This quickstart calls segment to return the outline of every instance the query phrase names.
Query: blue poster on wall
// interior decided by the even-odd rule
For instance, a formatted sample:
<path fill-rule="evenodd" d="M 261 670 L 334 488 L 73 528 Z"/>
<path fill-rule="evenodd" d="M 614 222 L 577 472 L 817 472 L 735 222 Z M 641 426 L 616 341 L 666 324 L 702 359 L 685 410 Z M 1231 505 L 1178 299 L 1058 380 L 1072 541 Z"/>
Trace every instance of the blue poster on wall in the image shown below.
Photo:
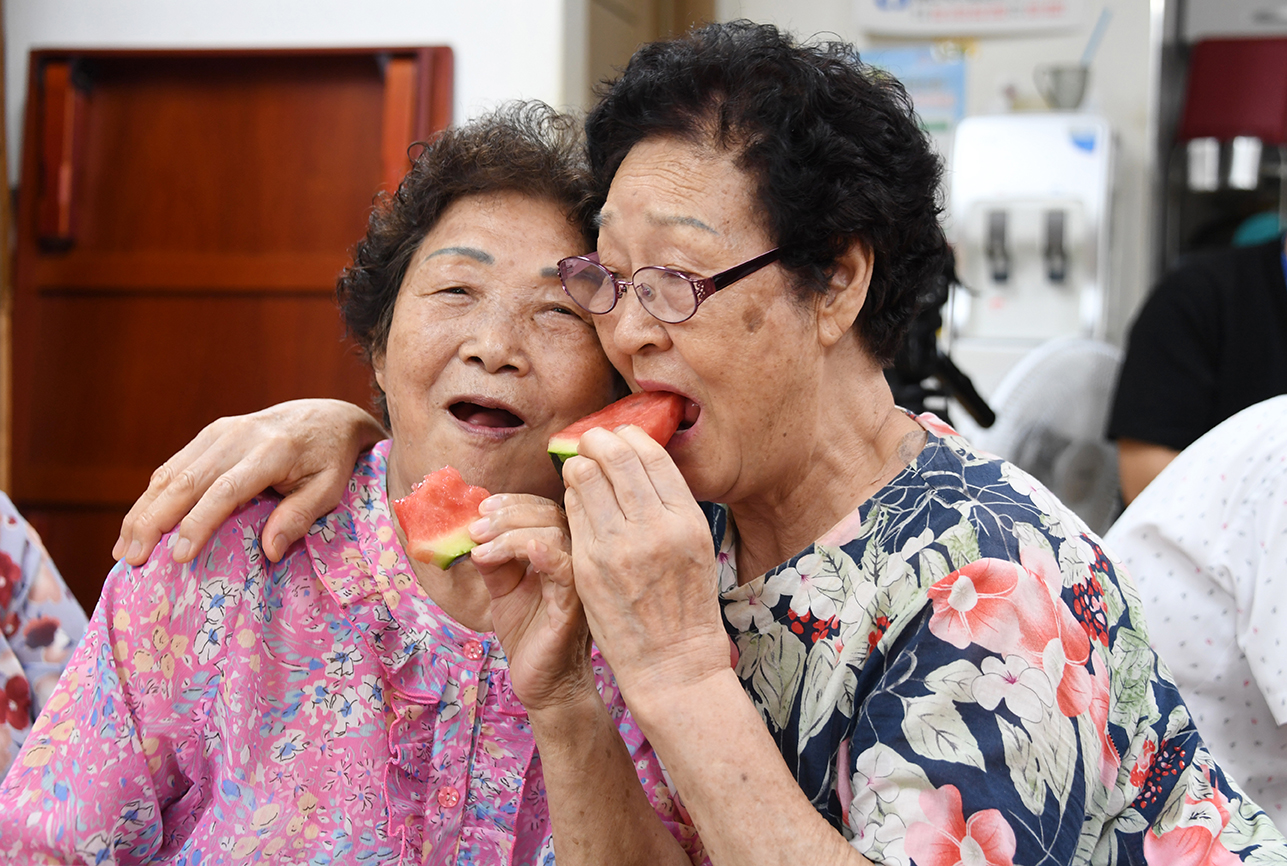
<path fill-rule="evenodd" d="M 966 98 L 966 63 L 962 53 L 953 46 L 919 45 L 913 46 L 869 49 L 860 53 L 862 60 L 888 72 L 900 80 L 907 91 L 924 128 L 940 143 L 940 148 L 946 156 L 946 144 L 957 124 L 965 116 Z M 891 4 L 907 0 L 877 0 Z"/>

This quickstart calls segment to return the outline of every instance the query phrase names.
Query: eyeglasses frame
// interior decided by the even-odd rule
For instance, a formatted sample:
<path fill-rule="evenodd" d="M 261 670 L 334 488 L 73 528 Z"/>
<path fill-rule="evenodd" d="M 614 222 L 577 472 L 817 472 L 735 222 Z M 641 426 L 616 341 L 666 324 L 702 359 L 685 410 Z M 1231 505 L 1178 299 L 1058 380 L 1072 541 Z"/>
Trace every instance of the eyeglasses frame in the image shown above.
<path fill-rule="evenodd" d="M 636 269 L 629 280 L 621 278 L 605 267 L 599 260 L 597 251 L 581 256 L 572 256 L 558 261 L 558 268 L 561 285 L 566 295 L 580 308 L 593 315 L 603 315 L 612 311 L 629 288 L 636 288 L 637 294 L 636 278 L 642 270 L 656 270 L 685 280 L 692 287 L 695 303 L 693 310 L 682 319 L 673 322 L 663 319 L 648 309 L 641 297 L 640 302 L 647 313 L 668 324 L 680 324 L 691 319 L 703 302 L 717 292 L 757 272 L 780 259 L 780 248 L 775 248 L 709 277 L 694 277 L 673 268 L 662 266 L 644 266 Z M 586 308 L 568 290 L 565 275 L 565 263 L 574 260 L 588 262 L 604 271 L 612 281 L 614 288 L 614 296 L 611 305 L 604 311 L 593 311 Z"/>

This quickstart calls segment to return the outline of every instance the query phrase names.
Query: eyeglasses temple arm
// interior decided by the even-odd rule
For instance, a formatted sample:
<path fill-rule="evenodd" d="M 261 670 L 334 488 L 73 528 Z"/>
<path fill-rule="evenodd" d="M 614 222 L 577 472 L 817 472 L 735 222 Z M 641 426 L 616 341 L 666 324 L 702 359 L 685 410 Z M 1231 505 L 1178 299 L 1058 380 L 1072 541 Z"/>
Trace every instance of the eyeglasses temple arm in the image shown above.
<path fill-rule="evenodd" d="M 776 261 L 780 256 L 780 250 L 776 248 L 761 255 L 711 277 L 709 281 L 715 290 L 721 289 L 735 282 Z"/>

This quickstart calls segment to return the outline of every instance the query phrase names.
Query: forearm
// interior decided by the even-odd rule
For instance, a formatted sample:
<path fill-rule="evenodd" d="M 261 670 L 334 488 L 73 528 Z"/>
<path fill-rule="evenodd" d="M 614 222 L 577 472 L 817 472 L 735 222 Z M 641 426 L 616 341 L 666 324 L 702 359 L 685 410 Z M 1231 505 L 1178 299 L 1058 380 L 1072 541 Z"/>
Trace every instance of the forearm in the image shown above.
<path fill-rule="evenodd" d="M 574 706 L 543 709 L 529 714 L 542 763 L 555 849 L 560 866 L 583 864 L 678 864 L 689 866 L 689 858 L 658 816 L 640 784 L 633 761 L 611 716 L 596 692 L 590 692 Z"/>
<path fill-rule="evenodd" d="M 643 731 L 663 761 L 688 810 L 712 862 L 723 866 L 792 864 L 870 864 L 816 810 L 801 791 L 731 668 L 661 699 L 626 697 Z"/>

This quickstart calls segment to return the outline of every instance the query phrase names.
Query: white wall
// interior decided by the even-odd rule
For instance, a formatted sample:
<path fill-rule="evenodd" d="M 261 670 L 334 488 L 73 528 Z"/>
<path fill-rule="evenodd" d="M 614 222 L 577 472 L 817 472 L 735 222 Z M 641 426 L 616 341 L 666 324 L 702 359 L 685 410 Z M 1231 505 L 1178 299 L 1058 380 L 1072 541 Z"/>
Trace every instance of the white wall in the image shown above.
<path fill-rule="evenodd" d="M 1101 8 L 1108 7 L 1114 15 L 1094 61 L 1085 108 L 1105 115 L 1118 133 L 1119 159 L 1111 271 L 1112 289 L 1108 318 L 1109 339 L 1120 342 L 1137 306 L 1147 292 L 1150 283 L 1149 240 L 1152 227 L 1150 181 L 1153 164 L 1152 130 L 1148 110 L 1154 85 L 1149 50 L 1154 0 L 1089 0 L 1087 20 L 1078 29 L 1064 33 L 974 39 L 968 52 L 966 114 L 982 114 L 997 110 L 999 86 L 1013 83 L 1023 104 L 1035 105 L 1040 102 L 1032 81 L 1033 68 L 1042 63 L 1078 61 Z M 855 23 L 852 0 L 717 0 L 717 16 L 722 20 L 743 17 L 784 27 L 801 36 L 832 33 L 862 49 L 871 44 Z"/>
<path fill-rule="evenodd" d="M 8 0 L 4 3 L 6 98 L 11 183 L 16 179 L 29 49 L 73 47 L 120 48 L 313 47 L 451 45 L 455 54 L 455 119 L 464 120 L 508 98 L 538 98 L 559 106 L 575 101 L 581 93 L 578 80 L 570 98 L 566 75 L 576 70 L 565 61 L 568 0 L 265 0 Z"/>

